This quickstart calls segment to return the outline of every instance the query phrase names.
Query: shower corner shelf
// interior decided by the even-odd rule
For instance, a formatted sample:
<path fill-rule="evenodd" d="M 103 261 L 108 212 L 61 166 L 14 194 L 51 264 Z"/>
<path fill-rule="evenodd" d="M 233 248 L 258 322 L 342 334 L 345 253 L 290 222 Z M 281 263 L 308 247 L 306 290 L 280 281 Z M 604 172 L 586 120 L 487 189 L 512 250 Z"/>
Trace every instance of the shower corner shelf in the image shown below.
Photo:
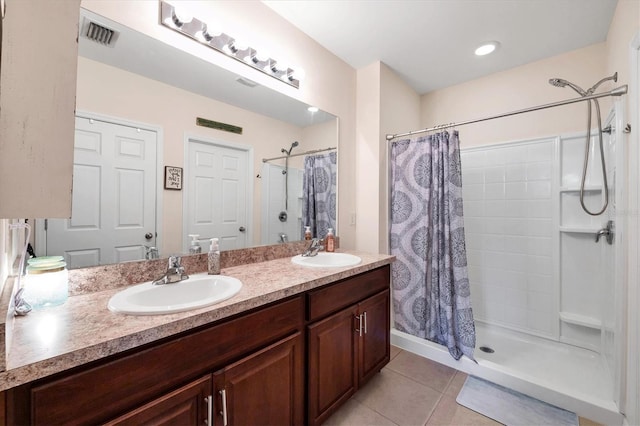
<path fill-rule="evenodd" d="M 591 185 L 587 185 L 583 188 L 585 192 L 601 192 L 602 190 L 602 186 Z M 580 187 L 568 186 L 561 186 L 559 189 L 560 192 L 580 192 Z"/>
<path fill-rule="evenodd" d="M 569 233 L 578 233 L 593 234 L 597 233 L 600 229 L 601 228 L 582 227 L 564 226 L 560 226 L 559 228 L 560 232 Z"/>
<path fill-rule="evenodd" d="M 602 325 L 601 321 L 595 318 L 573 313 L 565 312 L 560 312 L 559 314 L 560 318 L 563 322 L 595 329 L 601 329 Z"/>

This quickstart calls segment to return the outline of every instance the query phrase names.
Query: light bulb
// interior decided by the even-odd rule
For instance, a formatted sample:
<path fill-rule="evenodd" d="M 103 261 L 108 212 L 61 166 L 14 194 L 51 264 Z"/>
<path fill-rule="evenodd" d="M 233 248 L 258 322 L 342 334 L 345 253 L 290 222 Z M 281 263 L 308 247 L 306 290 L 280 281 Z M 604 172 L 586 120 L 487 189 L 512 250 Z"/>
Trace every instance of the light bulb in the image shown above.
<path fill-rule="evenodd" d="M 201 28 L 202 29 L 197 32 L 196 31 L 195 37 L 200 41 L 204 43 L 210 42 L 213 37 L 212 35 L 208 33 L 207 26 L 207 24 L 203 23 Z"/>
<path fill-rule="evenodd" d="M 293 72 L 291 76 L 294 79 L 301 81 L 306 77 L 306 73 L 304 69 L 301 67 L 295 67 Z"/>
<path fill-rule="evenodd" d="M 191 14 L 187 11 L 183 9 L 179 8 L 174 8 L 173 14 L 174 16 L 174 23 L 176 19 L 180 22 L 180 24 L 176 23 L 176 25 L 181 26 L 190 22 L 193 20 L 193 15 Z"/>

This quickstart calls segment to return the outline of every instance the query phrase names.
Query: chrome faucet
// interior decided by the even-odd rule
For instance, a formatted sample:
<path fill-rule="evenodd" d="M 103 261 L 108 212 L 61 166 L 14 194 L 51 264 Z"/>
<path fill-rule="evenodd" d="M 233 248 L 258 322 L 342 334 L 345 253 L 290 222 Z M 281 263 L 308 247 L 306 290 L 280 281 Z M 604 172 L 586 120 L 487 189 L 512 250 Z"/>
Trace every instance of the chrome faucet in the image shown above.
<path fill-rule="evenodd" d="M 189 277 L 185 272 L 184 268 L 181 264 L 181 258 L 177 256 L 170 256 L 168 260 L 168 267 L 166 272 L 163 276 L 158 279 L 153 281 L 152 284 L 157 285 L 167 284 L 179 282 L 188 279 Z"/>
<path fill-rule="evenodd" d="M 145 259 L 148 260 L 158 259 L 159 257 L 159 252 L 157 247 L 153 247 L 147 246 L 145 244 Z"/>
<path fill-rule="evenodd" d="M 312 257 L 317 255 L 319 251 L 324 249 L 324 246 L 320 244 L 321 240 L 316 238 L 315 238 L 313 239 L 312 239 L 310 244 L 308 248 L 301 254 L 301 256 L 306 257 Z"/>

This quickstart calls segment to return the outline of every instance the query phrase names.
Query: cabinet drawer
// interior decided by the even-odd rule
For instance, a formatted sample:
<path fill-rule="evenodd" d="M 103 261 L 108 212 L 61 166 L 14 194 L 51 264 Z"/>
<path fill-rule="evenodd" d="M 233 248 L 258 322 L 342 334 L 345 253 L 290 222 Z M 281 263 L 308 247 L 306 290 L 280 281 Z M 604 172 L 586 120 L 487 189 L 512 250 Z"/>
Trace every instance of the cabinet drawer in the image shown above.
<path fill-rule="evenodd" d="M 186 381 L 269 344 L 289 333 L 303 328 L 303 298 L 301 296 L 256 311 L 158 345 L 59 379 L 33 387 L 31 391 L 32 424 L 95 424 L 117 416 L 156 397 L 161 393 L 180 386 Z"/>
<path fill-rule="evenodd" d="M 307 320 L 314 321 L 362 300 L 367 297 L 372 295 L 389 287 L 390 283 L 390 266 L 389 265 L 346 279 L 310 292 L 307 294 L 308 300 L 308 305 Z"/>

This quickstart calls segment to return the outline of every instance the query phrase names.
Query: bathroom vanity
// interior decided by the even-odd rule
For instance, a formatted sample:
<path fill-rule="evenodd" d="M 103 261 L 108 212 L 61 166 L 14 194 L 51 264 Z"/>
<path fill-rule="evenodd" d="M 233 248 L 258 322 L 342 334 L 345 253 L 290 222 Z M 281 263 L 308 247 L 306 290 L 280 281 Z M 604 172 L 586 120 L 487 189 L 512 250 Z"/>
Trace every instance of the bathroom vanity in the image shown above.
<path fill-rule="evenodd" d="M 45 311 L 16 319 L 12 349 L 9 353 L 7 371 L 0 373 L 6 410 L 6 424 L 144 424 L 321 424 L 365 382 L 389 361 L 390 335 L 389 285 L 391 256 L 359 254 L 363 259 L 360 265 L 342 268 L 311 268 L 294 265 L 286 258 L 223 269 L 223 273 L 236 277 L 243 282 L 243 289 L 233 298 L 209 307 L 171 315 L 131 316 L 107 312 L 105 301 L 116 291 L 108 290 L 72 297 L 64 305 L 47 312 L 64 321 L 54 340 L 39 342 L 29 327 L 35 327 Z M 84 342 L 74 342 L 83 335 Z"/>

